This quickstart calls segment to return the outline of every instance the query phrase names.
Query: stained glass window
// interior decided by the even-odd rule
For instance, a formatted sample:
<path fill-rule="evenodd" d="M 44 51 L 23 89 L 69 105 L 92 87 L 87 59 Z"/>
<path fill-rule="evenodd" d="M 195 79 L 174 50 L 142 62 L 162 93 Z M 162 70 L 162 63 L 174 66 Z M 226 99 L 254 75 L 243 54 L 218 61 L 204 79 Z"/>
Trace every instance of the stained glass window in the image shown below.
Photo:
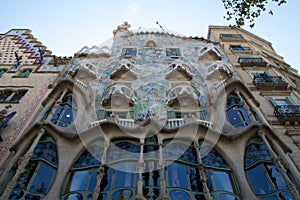
<path fill-rule="evenodd" d="M 243 104 L 241 100 L 237 94 L 233 92 L 227 97 L 226 109 L 226 113 L 228 121 L 232 124 L 231 125 L 237 128 L 242 128 L 251 124 L 251 121 L 246 110 L 243 106 Z"/>
<path fill-rule="evenodd" d="M 231 169 L 222 156 L 212 144 L 201 141 L 199 143 L 199 150 L 202 162 L 205 168 L 207 179 L 207 185 L 209 190 L 211 194 L 214 199 L 239 199 L 238 193 L 238 188 L 234 177 Z"/>
<path fill-rule="evenodd" d="M 131 199 L 135 196 L 136 192 L 137 182 L 139 174 L 138 167 L 137 167 L 140 155 L 140 145 L 138 140 L 125 140 L 119 141 L 113 141 L 110 145 L 107 154 L 107 163 L 105 169 L 105 174 L 101 182 L 100 187 L 99 199 L 103 200 L 106 199 Z"/>
<path fill-rule="evenodd" d="M 26 167 L 25 171 L 19 176 L 16 186 L 10 195 L 9 199 L 20 199 L 25 197 L 25 199 L 41 199 L 49 190 L 56 174 L 57 166 L 57 154 L 55 142 L 51 136 L 44 135 L 40 140 L 35 149 L 32 157 L 29 162 L 29 163 Z"/>
<path fill-rule="evenodd" d="M 107 160 L 108 164 L 110 162 L 121 160 L 123 159 L 134 158 L 138 159 L 140 154 L 140 147 L 139 143 L 135 143 L 123 141 L 119 142 L 115 142 L 111 144 L 108 151 Z"/>
<path fill-rule="evenodd" d="M 63 196 L 64 200 L 83 199 L 91 199 L 94 189 L 97 183 L 97 172 L 100 166 L 103 152 L 103 141 L 97 141 L 85 150 L 76 161 L 73 166 L 70 170 L 66 180 L 64 191 L 64 195 Z"/>
<path fill-rule="evenodd" d="M 76 113 L 76 105 L 74 101 L 74 98 L 71 92 L 68 92 L 63 98 L 61 103 L 60 103 L 58 108 L 56 110 L 51 121 L 53 124 L 57 124 L 58 126 L 65 127 L 70 125 L 73 121 L 75 117 Z"/>
<path fill-rule="evenodd" d="M 266 145 L 264 143 L 260 137 L 252 138 L 248 141 L 245 156 L 245 167 L 247 178 L 255 194 L 262 199 L 293 199 L 292 195 L 288 190 L 284 179 L 281 173 L 277 169 L 275 165 L 272 162 L 271 156 Z"/>

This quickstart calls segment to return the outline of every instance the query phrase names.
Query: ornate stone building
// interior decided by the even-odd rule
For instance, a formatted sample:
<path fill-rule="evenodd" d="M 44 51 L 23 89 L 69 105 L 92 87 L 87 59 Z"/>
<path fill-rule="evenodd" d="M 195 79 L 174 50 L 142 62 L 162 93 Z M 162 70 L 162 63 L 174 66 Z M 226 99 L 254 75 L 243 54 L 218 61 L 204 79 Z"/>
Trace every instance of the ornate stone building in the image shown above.
<path fill-rule="evenodd" d="M 234 28 L 213 26 L 209 27 L 208 39 L 182 36 L 160 30 L 147 30 L 131 31 L 129 23 L 125 22 L 113 32 L 113 43 L 111 47 L 85 47 L 76 54 L 54 83 L 46 98 L 39 104 L 39 113 L 29 120 L 31 125 L 13 142 L 6 158 L 1 161 L 1 199 L 61 199 L 65 200 L 94 199 L 174 199 L 215 199 L 224 200 L 247 199 L 299 199 L 299 147 L 297 140 L 298 121 L 300 116 L 297 104 L 299 100 L 297 84 L 300 79 L 296 71 L 290 67 L 273 50 L 270 43 L 240 28 Z"/>

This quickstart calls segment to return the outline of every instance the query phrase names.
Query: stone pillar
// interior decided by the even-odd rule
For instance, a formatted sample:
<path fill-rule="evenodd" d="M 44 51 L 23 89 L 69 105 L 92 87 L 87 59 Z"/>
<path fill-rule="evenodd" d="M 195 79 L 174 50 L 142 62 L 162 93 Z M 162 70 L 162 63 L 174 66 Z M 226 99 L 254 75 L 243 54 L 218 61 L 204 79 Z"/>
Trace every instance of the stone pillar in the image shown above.
<path fill-rule="evenodd" d="M 45 129 L 41 129 L 38 133 L 34 141 L 29 149 L 23 156 L 19 158 L 18 163 L 18 169 L 17 169 L 15 174 L 11 180 L 9 182 L 3 194 L 0 199 L 9 199 L 9 196 L 15 187 L 17 183 L 17 181 L 20 175 L 24 172 L 25 172 L 26 168 L 25 168 L 28 164 L 34 152 L 34 150 L 40 140 L 40 139 L 44 134 L 45 133 Z"/>
<path fill-rule="evenodd" d="M 97 174 L 97 183 L 93 193 L 92 199 L 95 200 L 97 200 L 99 195 L 100 189 L 100 185 L 102 180 L 105 175 L 105 165 L 103 164 L 102 163 L 98 169 Z"/>
<path fill-rule="evenodd" d="M 163 146 L 161 138 L 158 137 L 159 141 L 158 140 L 159 146 L 159 162 L 158 167 L 160 170 L 160 197 L 157 199 L 162 200 L 168 200 L 171 199 L 167 196 L 166 191 L 166 184 L 164 174 L 164 168 L 165 164 L 163 158 L 163 154 L 162 150 Z"/>
<path fill-rule="evenodd" d="M 294 199 L 300 199 L 300 196 L 295 186 L 288 176 L 285 168 L 281 162 L 281 158 L 277 156 L 277 155 L 273 150 L 269 142 L 266 138 L 265 133 L 261 130 L 259 130 L 258 133 L 261 138 L 264 142 L 271 155 L 273 163 L 275 164 L 278 171 L 280 172 L 284 179 L 286 183 L 287 188 L 288 188 L 292 195 L 293 195 Z"/>
<path fill-rule="evenodd" d="M 199 162 L 198 168 L 200 176 L 200 180 L 202 184 L 203 188 L 204 196 L 206 200 L 210 200 L 210 192 L 207 185 L 207 178 L 204 166 L 202 162 L 202 160 L 199 149 L 199 145 L 198 140 L 194 140 L 194 146 L 196 153 L 198 164 Z"/>
<path fill-rule="evenodd" d="M 97 200 L 100 192 L 100 188 L 101 182 L 103 178 L 105 175 L 105 166 L 107 154 L 110 142 L 109 138 L 105 138 L 104 147 L 103 156 L 102 154 L 101 164 L 99 168 L 98 167 L 97 176 L 97 181 L 96 185 L 94 189 L 92 198 L 93 200 Z"/>
<path fill-rule="evenodd" d="M 45 121 L 50 122 L 50 121 L 53 117 L 55 113 L 55 112 L 59 106 L 62 101 L 63 98 L 68 91 L 68 88 L 64 88 L 63 92 L 62 93 L 59 98 L 54 104 Z"/>
<path fill-rule="evenodd" d="M 140 138 L 140 156 L 138 166 L 138 172 L 139 172 L 138 176 L 137 193 L 135 199 L 136 200 L 141 200 L 145 199 L 143 195 L 143 179 L 142 175 L 144 168 L 144 161 L 143 157 L 144 145 L 144 141 L 145 141 L 143 137 L 141 140 Z"/>

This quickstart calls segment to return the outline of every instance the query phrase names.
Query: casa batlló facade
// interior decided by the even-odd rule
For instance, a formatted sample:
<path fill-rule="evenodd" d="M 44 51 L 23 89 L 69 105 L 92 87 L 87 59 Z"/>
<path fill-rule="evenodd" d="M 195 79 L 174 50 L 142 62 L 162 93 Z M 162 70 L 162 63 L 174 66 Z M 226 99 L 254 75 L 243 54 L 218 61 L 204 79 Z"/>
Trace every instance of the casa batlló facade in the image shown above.
<path fill-rule="evenodd" d="M 208 38 L 188 37 L 162 30 L 147 30 L 131 31 L 129 23 L 125 22 L 113 31 L 112 47 L 85 47 L 76 53 L 66 66 L 59 68 L 47 64 L 47 67 L 60 72 L 38 104 L 39 108 L 32 118 L 28 118 L 28 125 L 12 141 L 2 158 L 0 167 L 1 199 L 57 199 L 70 200 L 93 199 L 97 200 L 152 199 L 195 199 L 242 200 L 265 199 L 300 199 L 299 192 L 300 181 L 299 170 L 300 157 L 299 144 L 299 88 L 300 78 L 296 71 L 285 63 L 282 58 L 272 49 L 271 43 L 242 29 L 234 27 L 210 26 Z M 16 116 L 21 117 L 18 112 L 7 122 L 6 131 Z"/>

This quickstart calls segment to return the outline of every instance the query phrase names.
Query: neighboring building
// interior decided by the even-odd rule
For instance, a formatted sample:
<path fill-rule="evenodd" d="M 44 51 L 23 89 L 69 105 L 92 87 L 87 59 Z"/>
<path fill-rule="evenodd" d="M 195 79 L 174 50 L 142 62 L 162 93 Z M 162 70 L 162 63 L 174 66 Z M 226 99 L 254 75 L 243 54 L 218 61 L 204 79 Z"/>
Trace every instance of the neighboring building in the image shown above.
<path fill-rule="evenodd" d="M 54 83 L 63 67 L 69 62 L 70 58 L 64 58 L 52 56 L 50 51 L 31 35 L 31 31 L 27 29 L 13 29 L 4 34 L 0 34 L 0 113 L 0 173 L 2 176 L 6 167 L 12 167 L 8 162 L 14 153 L 9 151 L 13 144 L 22 134 L 35 118 L 40 117 L 36 115 L 42 110 L 41 102 L 48 95 L 51 90 L 52 84 Z M 2 190 L 4 185 L 0 183 Z"/>
<path fill-rule="evenodd" d="M 296 71 L 288 66 L 273 50 L 270 43 L 240 28 L 210 26 L 208 39 L 175 35 L 169 32 L 158 30 L 140 30 L 136 32 L 130 31 L 130 25 L 125 22 L 115 30 L 112 47 L 85 47 L 74 55 L 67 68 L 55 82 L 51 91 L 39 105 L 39 112 L 33 119 L 29 119 L 31 125 L 14 142 L 10 149 L 10 156 L 3 161 L 0 180 L 2 199 L 61 199 L 65 200 L 86 199 L 184 199 L 252 200 L 257 199 L 300 199 L 299 193 L 300 179 L 298 160 L 300 154 L 297 136 L 299 111 L 296 102 L 300 101 L 296 85 L 300 79 Z"/>

